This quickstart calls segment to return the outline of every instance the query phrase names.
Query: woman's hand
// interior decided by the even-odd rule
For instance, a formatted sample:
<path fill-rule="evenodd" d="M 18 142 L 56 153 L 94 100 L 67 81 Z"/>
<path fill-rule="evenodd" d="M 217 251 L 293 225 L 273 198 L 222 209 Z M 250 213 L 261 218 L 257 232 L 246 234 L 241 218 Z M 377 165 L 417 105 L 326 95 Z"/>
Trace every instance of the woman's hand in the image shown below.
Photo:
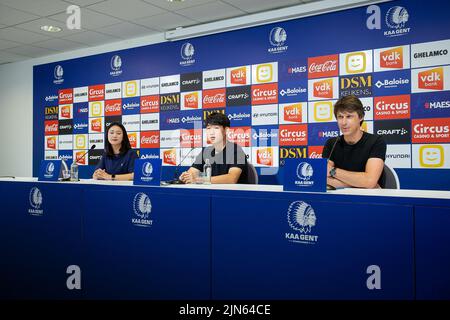
<path fill-rule="evenodd" d="M 94 172 L 93 177 L 94 179 L 101 180 L 112 180 L 112 176 L 109 174 L 103 169 L 98 169 Z"/>

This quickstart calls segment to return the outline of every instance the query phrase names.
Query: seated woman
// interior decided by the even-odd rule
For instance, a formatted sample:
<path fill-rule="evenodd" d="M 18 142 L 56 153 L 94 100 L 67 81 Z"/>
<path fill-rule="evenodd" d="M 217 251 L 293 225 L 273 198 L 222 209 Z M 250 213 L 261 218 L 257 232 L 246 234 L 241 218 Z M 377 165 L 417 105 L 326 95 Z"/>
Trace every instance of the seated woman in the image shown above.
<path fill-rule="evenodd" d="M 93 174 L 93 179 L 104 180 L 132 180 L 134 176 L 134 163 L 136 158 L 138 158 L 137 154 L 131 147 L 125 127 L 121 123 L 114 122 L 108 128 L 105 141 L 105 149 L 101 159 L 96 168 Z"/>

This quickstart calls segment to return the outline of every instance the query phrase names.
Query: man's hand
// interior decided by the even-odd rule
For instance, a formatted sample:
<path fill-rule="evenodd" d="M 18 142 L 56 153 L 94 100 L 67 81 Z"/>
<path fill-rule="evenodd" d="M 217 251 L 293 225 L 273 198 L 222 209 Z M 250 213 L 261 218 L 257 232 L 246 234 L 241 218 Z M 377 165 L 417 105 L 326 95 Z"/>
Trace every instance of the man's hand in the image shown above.
<path fill-rule="evenodd" d="M 179 179 L 186 184 L 193 183 L 196 181 L 196 175 L 195 177 L 193 173 L 186 171 L 180 175 Z"/>

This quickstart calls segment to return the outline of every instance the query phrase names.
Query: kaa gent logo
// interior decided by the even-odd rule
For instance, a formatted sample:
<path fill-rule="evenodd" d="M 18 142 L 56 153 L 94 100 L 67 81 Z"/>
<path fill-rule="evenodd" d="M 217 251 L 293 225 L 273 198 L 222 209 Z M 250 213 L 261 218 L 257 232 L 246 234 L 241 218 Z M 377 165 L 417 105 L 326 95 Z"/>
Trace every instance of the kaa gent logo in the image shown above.
<path fill-rule="evenodd" d="M 63 75 L 64 75 L 64 71 L 62 66 L 60 65 L 56 65 L 54 69 L 54 81 L 53 79 L 54 84 L 60 84 L 64 82 Z"/>
<path fill-rule="evenodd" d="M 152 225 L 153 221 L 148 219 L 149 215 L 150 214 L 152 209 L 152 205 L 149 196 L 144 193 L 140 192 L 135 195 L 133 202 L 133 208 L 135 215 L 139 218 L 132 218 L 132 222 L 134 225 L 147 227 Z"/>
<path fill-rule="evenodd" d="M 142 172 L 144 176 L 148 177 L 152 174 L 153 170 L 152 164 L 149 162 L 145 162 L 142 167 Z"/>
<path fill-rule="evenodd" d="M 43 210 L 41 209 L 40 209 L 43 202 L 43 197 L 41 191 L 37 187 L 33 187 L 30 191 L 29 196 L 29 201 L 31 208 L 28 210 L 29 214 L 39 216 L 43 214 Z"/>
<path fill-rule="evenodd" d="M 313 168 L 309 163 L 305 162 L 300 162 L 302 163 L 299 163 L 296 170 L 296 174 L 299 180 L 295 180 L 295 185 L 300 186 L 312 186 L 314 183 L 314 181 L 310 179 L 312 179 L 314 172 Z"/>
<path fill-rule="evenodd" d="M 183 44 L 181 48 L 181 56 L 183 60 L 180 63 L 181 66 L 187 66 L 191 65 L 195 63 L 195 59 L 193 59 L 195 51 L 194 47 L 191 43 L 187 42 Z"/>
<path fill-rule="evenodd" d="M 316 225 L 317 218 L 314 209 L 308 203 L 301 201 L 293 201 L 289 206 L 287 214 L 287 218 L 289 226 L 294 230 L 301 233 L 297 233 L 285 232 L 285 238 L 292 242 L 311 244 L 316 243 L 318 239 L 318 235 L 310 235 L 312 227 Z"/>
<path fill-rule="evenodd" d="M 284 45 L 287 39 L 287 33 L 284 28 L 280 27 L 275 27 L 271 29 L 269 36 L 269 41 L 272 46 L 272 47 L 267 50 L 269 51 L 267 52 L 276 54 L 277 53 L 281 53 L 287 51 L 288 47 Z"/>
<path fill-rule="evenodd" d="M 121 68 L 122 66 L 122 61 L 120 56 L 119 55 L 115 55 L 111 58 L 110 65 L 112 71 L 110 73 L 111 76 L 117 76 L 121 74 L 122 72 Z"/>
<path fill-rule="evenodd" d="M 55 166 L 53 162 L 49 162 L 46 167 L 46 169 L 45 176 L 48 177 L 52 177 L 55 169 Z"/>

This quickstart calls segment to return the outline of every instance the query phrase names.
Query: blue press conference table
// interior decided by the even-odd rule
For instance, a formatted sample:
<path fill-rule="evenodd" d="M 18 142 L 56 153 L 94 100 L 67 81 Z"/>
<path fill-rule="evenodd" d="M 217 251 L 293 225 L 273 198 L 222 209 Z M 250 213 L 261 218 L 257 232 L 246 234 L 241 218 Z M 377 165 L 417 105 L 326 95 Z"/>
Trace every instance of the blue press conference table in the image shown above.
<path fill-rule="evenodd" d="M 0 298 L 77 299 L 401 299 L 450 299 L 450 191 L 344 189 L 325 193 L 282 192 L 282 186 L 252 185 L 190 185 L 155 187 L 132 186 L 130 182 L 112 182 L 85 180 L 76 183 L 64 182 L 38 182 L 33 178 L 0 179 L 0 199 L 2 206 L 0 217 Z M 73 273 L 71 265 L 79 268 L 81 289 L 68 289 L 67 282 Z"/>

